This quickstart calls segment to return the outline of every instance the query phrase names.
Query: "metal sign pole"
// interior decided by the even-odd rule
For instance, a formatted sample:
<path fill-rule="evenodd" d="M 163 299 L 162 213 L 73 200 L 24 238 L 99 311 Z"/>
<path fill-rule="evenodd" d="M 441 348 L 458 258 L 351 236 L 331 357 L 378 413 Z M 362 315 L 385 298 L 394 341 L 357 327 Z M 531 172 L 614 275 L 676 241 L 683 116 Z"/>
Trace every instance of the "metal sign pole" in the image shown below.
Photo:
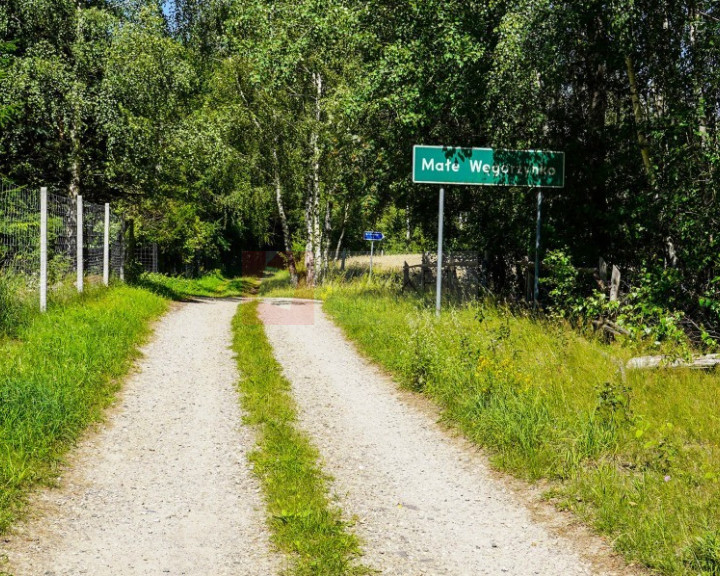
<path fill-rule="evenodd" d="M 542 191 L 538 189 L 537 200 L 537 213 L 536 232 L 535 255 L 535 265 L 534 288 L 534 308 L 537 309 L 539 302 L 539 284 L 540 262 L 541 223 L 542 195 Z"/>
<path fill-rule="evenodd" d="M 488 148 L 470 148 L 459 146 L 433 146 L 415 145 L 413 149 L 412 170 L 412 180 L 414 184 L 458 185 L 480 185 L 537 188 L 563 188 L 565 181 L 565 152 L 545 150 L 503 150 L 498 155 L 496 150 Z M 440 207 L 438 233 L 438 263 L 436 300 L 436 308 L 438 315 L 441 309 L 443 218 L 444 188 L 440 188 Z M 539 287 L 542 193 L 539 190 L 537 197 L 537 218 L 534 291 L 534 307 L 539 307 Z"/>
<path fill-rule="evenodd" d="M 438 252 L 437 273 L 436 296 L 436 316 L 440 315 L 442 291 L 442 267 L 443 245 L 443 233 L 444 211 L 444 188 L 441 186 L 439 197 L 439 208 L 438 231 Z"/>
<path fill-rule="evenodd" d="M 372 271 L 373 257 L 374 245 L 374 241 L 371 241 L 371 245 L 370 264 L 370 277 L 372 277 Z"/>

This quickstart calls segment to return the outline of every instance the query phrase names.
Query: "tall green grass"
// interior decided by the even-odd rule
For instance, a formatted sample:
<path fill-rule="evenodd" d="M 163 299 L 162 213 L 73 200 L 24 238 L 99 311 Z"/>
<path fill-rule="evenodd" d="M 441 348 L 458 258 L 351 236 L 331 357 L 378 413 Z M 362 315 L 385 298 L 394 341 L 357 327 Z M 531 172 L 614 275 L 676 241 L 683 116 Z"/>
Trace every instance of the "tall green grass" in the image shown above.
<path fill-rule="evenodd" d="M 39 308 L 39 302 L 32 292 L 27 289 L 26 278 L 3 270 L 0 274 L 0 337 L 15 335 L 19 329 L 29 321 Z"/>
<path fill-rule="evenodd" d="M 564 325 L 542 321 L 486 302 L 445 309 L 439 318 L 419 299 L 399 295 L 395 289 L 378 283 L 358 282 L 346 285 L 330 284 L 318 293 L 325 298 L 325 309 L 370 358 L 391 371 L 402 385 L 430 397 L 442 407 L 445 420 L 475 442 L 488 448 L 495 465 L 530 480 L 545 479 L 551 483 L 548 495 L 561 507 L 571 509 L 611 538 L 616 548 L 628 556 L 668 575 L 720 575 L 720 375 L 688 370 L 627 371 L 621 368 L 633 353 L 630 349 L 585 338 Z"/>
<path fill-rule="evenodd" d="M 14 339 L 0 338 L 0 531 L 6 529 L 22 507 L 27 491 L 33 484 L 51 481 L 66 451 L 89 424 L 101 418 L 102 408 L 108 404 L 118 387 L 118 379 L 126 373 L 135 354 L 136 346 L 147 335 L 149 321 L 165 311 L 166 303 L 160 297 L 142 290 L 121 286 L 110 289 L 90 288 L 85 295 L 65 302 L 63 306 L 53 306 L 47 314 L 32 314 L 27 321 L 15 325 Z"/>
<path fill-rule="evenodd" d="M 246 420 L 258 430 L 258 447 L 251 454 L 255 472 L 262 482 L 275 543 L 289 558 L 288 574 L 308 576 L 338 576 L 350 574 L 367 574 L 368 570 L 356 561 L 360 551 L 357 539 L 349 530 L 338 507 L 330 502 L 328 479 L 322 471 L 318 462 L 318 454 L 306 434 L 298 430 L 296 411 L 289 382 L 283 377 L 281 368 L 274 358 L 272 349 L 257 315 L 257 301 L 241 305 L 233 322 L 234 336 L 234 349 L 238 356 L 238 366 L 243 376 L 240 382 L 242 404 L 247 414 Z"/>

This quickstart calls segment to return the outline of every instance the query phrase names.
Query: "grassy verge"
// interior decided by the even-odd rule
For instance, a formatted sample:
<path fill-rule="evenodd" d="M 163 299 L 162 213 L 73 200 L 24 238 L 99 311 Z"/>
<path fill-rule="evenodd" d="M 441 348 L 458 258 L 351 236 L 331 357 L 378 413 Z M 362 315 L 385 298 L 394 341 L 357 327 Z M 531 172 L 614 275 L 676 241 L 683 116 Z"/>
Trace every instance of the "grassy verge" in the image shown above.
<path fill-rule="evenodd" d="M 0 531 L 5 530 L 21 508 L 27 491 L 33 484 L 52 481 L 63 455 L 85 427 L 101 418 L 102 410 L 110 401 L 118 387 L 117 380 L 128 370 L 138 343 L 146 336 L 149 321 L 162 313 L 167 305 L 157 296 L 141 290 L 122 286 L 110 289 L 89 289 L 85 295 L 52 307 L 46 315 L 31 315 L 27 321 L 15 325 L 13 339 L 0 339 L 0 488 Z"/>
<path fill-rule="evenodd" d="M 289 384 L 282 374 L 257 315 L 257 301 L 241 305 L 234 321 L 234 348 L 238 356 L 238 365 L 243 375 L 240 386 L 243 407 L 247 413 L 247 421 L 258 429 L 258 446 L 251 456 L 255 472 L 261 480 L 269 513 L 274 542 L 290 559 L 289 575 L 325 575 L 366 574 L 367 570 L 355 561 L 360 553 L 357 538 L 349 532 L 339 509 L 331 503 L 328 493 L 328 479 L 318 466 L 318 455 L 306 435 L 296 429 L 296 411 Z"/>
<path fill-rule="evenodd" d="M 14 336 L 22 326 L 26 325 L 34 315 L 38 313 L 38 301 L 34 293 L 28 291 L 26 287 L 26 280 L 18 275 L 14 275 L 10 272 L 3 271 L 0 275 L 0 336 Z"/>
<path fill-rule="evenodd" d="M 252 278 L 226 278 L 218 270 L 196 279 L 169 276 L 153 273 L 143 273 L 135 284 L 139 286 L 173 300 L 187 300 L 193 297 L 235 297 L 244 296 L 256 292 L 258 282 Z"/>
<path fill-rule="evenodd" d="M 615 547 L 625 555 L 663 573 L 675 575 L 720 575 L 720 374 L 685 370 L 625 371 L 620 368 L 638 350 L 589 340 L 563 325 L 537 320 L 485 302 L 445 310 L 439 319 L 419 298 L 400 295 L 393 285 L 364 280 L 347 284 L 331 283 L 316 292 L 325 302 L 325 309 L 369 357 L 390 371 L 403 386 L 429 396 L 442 407 L 445 419 L 477 444 L 487 447 L 496 466 L 529 480 L 545 479 L 550 487 L 548 494 L 560 508 L 571 509 L 601 532 L 610 536 Z"/>

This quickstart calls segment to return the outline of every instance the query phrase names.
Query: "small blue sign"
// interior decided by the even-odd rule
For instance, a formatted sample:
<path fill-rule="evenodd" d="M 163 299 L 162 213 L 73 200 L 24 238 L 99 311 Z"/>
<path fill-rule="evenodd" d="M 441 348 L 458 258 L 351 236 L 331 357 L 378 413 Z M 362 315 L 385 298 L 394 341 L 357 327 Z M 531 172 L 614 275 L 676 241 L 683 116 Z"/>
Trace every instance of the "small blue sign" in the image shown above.
<path fill-rule="evenodd" d="M 384 239 L 384 237 L 383 233 L 379 232 L 364 231 L 364 240 L 369 241 L 380 241 Z"/>

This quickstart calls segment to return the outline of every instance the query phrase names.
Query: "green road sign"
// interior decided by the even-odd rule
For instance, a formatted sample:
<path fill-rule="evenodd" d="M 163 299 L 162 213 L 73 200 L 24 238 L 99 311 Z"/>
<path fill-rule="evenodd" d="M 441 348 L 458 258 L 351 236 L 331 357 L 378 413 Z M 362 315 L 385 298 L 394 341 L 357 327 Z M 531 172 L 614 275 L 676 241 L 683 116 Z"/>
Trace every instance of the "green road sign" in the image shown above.
<path fill-rule="evenodd" d="M 528 150 L 509 150 L 481 148 L 468 148 L 441 146 L 413 146 L 413 183 L 501 186 L 546 187 L 560 188 L 564 186 L 564 152 Z"/>

